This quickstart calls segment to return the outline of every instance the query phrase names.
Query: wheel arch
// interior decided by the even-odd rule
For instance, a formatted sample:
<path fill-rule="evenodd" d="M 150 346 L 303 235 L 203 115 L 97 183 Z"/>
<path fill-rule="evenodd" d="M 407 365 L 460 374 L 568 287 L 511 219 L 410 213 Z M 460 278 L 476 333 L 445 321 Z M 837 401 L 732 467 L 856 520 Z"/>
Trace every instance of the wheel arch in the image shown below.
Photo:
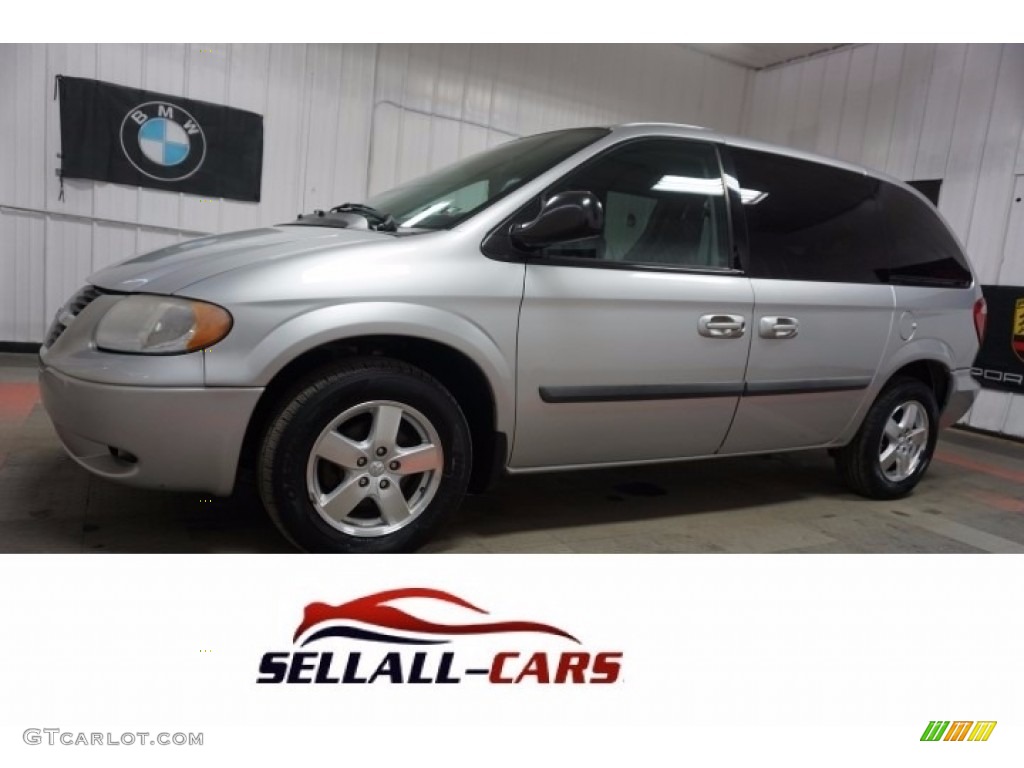
<path fill-rule="evenodd" d="M 914 378 L 919 380 L 931 389 L 935 396 L 940 414 L 947 404 L 951 388 L 951 380 L 952 372 L 945 363 L 931 358 L 922 358 L 906 364 L 892 373 L 880 389 L 882 391 L 898 378 Z"/>
<path fill-rule="evenodd" d="M 895 353 L 888 357 L 886 364 L 876 379 L 878 386 L 872 394 L 872 402 L 896 377 L 907 376 L 919 379 L 933 390 L 940 413 L 945 407 L 952 389 L 952 376 L 956 366 L 956 356 L 952 348 L 943 340 L 932 338 L 914 340 L 901 346 Z"/>
<path fill-rule="evenodd" d="M 937 339 L 922 339 L 906 344 L 885 359 L 877 372 L 874 380 L 858 410 L 832 446 L 836 448 L 846 445 L 853 439 L 872 405 L 893 381 L 904 376 L 918 379 L 931 388 L 935 395 L 940 415 L 945 408 L 953 389 L 952 377 L 955 366 L 955 358 L 949 346 L 944 342 Z"/>

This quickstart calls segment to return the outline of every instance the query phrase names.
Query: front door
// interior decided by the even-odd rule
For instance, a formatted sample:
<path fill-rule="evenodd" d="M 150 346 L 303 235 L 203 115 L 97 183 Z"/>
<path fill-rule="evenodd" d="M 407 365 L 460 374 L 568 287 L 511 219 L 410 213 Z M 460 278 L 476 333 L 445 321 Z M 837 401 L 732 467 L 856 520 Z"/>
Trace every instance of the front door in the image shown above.
<path fill-rule="evenodd" d="M 714 454 L 726 437 L 741 392 L 750 341 L 751 285 L 732 260 L 724 190 L 715 147 L 701 142 L 663 139 L 629 141 L 593 159 L 545 192 L 545 196 L 568 190 L 590 191 L 601 200 L 606 214 L 603 234 L 593 240 L 548 248 L 533 257 L 527 267 L 518 338 L 517 419 L 511 465 L 515 469 L 662 460 Z"/>

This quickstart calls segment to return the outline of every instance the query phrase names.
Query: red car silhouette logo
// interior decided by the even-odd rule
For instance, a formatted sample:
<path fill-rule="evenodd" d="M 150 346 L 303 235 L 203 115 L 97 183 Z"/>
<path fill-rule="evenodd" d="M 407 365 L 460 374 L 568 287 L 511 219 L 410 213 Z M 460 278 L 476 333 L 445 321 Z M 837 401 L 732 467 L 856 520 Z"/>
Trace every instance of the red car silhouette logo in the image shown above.
<path fill-rule="evenodd" d="M 541 633 L 565 638 L 579 644 L 580 640 L 563 630 L 548 624 L 522 620 L 450 624 L 434 622 L 419 618 L 392 604 L 396 600 L 412 598 L 426 599 L 460 607 L 477 614 L 488 615 L 486 611 L 452 594 L 441 590 L 425 588 L 402 588 L 375 593 L 335 606 L 320 602 L 307 604 L 303 619 L 295 631 L 293 642 L 305 635 L 302 646 L 327 637 L 344 637 L 361 640 L 412 645 L 438 645 L 450 642 L 452 636 L 480 635 L 506 633 Z"/>

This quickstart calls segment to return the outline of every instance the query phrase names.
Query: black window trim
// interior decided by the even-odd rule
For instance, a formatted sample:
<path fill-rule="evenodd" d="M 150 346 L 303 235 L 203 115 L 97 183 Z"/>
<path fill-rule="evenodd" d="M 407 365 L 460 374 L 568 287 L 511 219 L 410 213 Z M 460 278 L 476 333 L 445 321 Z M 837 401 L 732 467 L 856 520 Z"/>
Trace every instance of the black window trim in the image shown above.
<path fill-rule="evenodd" d="M 749 240 L 745 212 L 742 202 L 738 179 L 729 146 L 719 141 L 716 145 L 716 152 L 719 159 L 720 170 L 727 195 L 727 208 L 729 220 L 730 246 L 734 266 L 742 274 L 748 274 L 750 270 L 749 257 Z M 727 177 L 737 180 L 737 185 L 734 189 L 726 180 Z"/>
<path fill-rule="evenodd" d="M 628 138 L 610 145 L 591 157 L 572 168 L 549 184 L 488 232 L 480 243 L 481 252 L 488 258 L 499 261 L 550 266 L 620 270 L 639 272 L 676 273 L 720 276 L 744 276 L 745 272 L 738 248 L 734 220 L 731 209 L 739 204 L 739 195 L 726 184 L 721 150 L 724 145 L 720 142 L 706 139 L 657 135 L 648 135 Z M 725 199 L 727 240 L 726 248 L 733 266 L 729 267 L 696 267 L 634 262 L 618 262 L 595 259 L 564 257 L 545 257 L 515 249 L 507 235 L 508 229 L 516 218 L 525 210 L 547 196 L 550 190 L 571 175 L 602 159 L 611 152 L 636 143 L 665 140 L 676 142 L 708 146 L 714 151 L 720 179 L 726 192 Z"/>

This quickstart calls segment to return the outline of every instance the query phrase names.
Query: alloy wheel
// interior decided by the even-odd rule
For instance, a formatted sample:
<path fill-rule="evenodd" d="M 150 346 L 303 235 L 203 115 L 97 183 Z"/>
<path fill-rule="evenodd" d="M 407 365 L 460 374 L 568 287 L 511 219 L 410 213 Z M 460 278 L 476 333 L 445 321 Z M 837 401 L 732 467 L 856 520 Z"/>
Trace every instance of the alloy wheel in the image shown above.
<path fill-rule="evenodd" d="M 878 459 L 880 468 L 884 476 L 892 482 L 901 482 L 912 476 L 919 468 L 928 443 L 929 435 L 929 421 L 927 411 L 921 403 L 911 400 L 897 405 L 887 418 L 879 446 Z"/>
<path fill-rule="evenodd" d="M 346 410 L 328 424 L 314 442 L 307 463 L 307 490 L 315 510 L 326 523 L 347 534 L 360 537 L 385 536 L 410 524 L 426 509 L 441 483 L 444 461 L 442 446 L 437 430 L 423 414 L 406 404 L 382 400 L 361 403 Z"/>

